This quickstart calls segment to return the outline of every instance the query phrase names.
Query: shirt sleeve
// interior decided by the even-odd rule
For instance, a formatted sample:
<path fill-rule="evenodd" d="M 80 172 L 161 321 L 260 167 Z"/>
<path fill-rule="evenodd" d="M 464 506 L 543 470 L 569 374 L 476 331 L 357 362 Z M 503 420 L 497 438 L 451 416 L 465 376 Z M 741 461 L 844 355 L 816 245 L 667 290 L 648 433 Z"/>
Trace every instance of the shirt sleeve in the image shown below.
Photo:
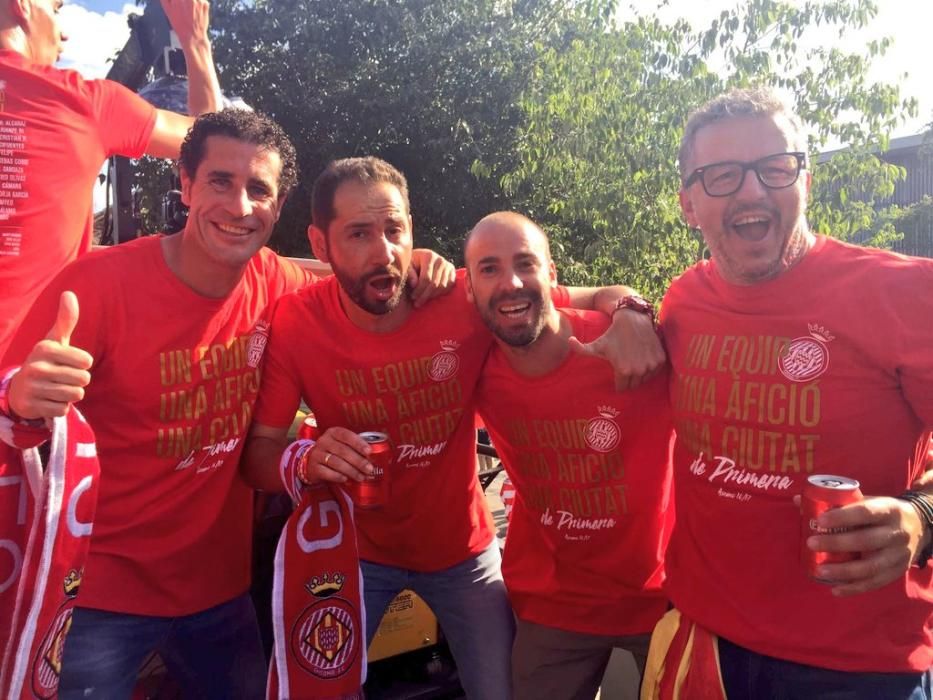
<path fill-rule="evenodd" d="M 258 424 L 277 428 L 290 426 L 300 405 L 301 393 L 297 370 L 291 355 L 290 328 L 300 327 L 300 319 L 296 318 L 292 311 L 296 305 L 297 297 L 290 295 L 280 300 L 273 315 L 264 357 L 261 383 L 253 420 Z"/>
<path fill-rule="evenodd" d="M 887 286 L 889 291 L 889 305 L 887 311 L 895 320 L 896 354 L 893 359 L 905 399 L 928 430 L 933 428 L 933 261 L 923 260 L 912 260 L 901 269 L 894 271 L 897 281 Z"/>
<path fill-rule="evenodd" d="M 146 153 L 155 125 L 157 109 L 135 93 L 118 83 L 108 80 L 94 80 L 86 83 L 90 93 L 92 105 L 100 132 L 101 142 L 109 154 L 137 158 Z"/>
<path fill-rule="evenodd" d="M 566 287 L 562 285 L 559 285 L 551 290 L 551 298 L 553 303 L 556 308 L 566 308 L 570 306 L 570 296 Z"/>

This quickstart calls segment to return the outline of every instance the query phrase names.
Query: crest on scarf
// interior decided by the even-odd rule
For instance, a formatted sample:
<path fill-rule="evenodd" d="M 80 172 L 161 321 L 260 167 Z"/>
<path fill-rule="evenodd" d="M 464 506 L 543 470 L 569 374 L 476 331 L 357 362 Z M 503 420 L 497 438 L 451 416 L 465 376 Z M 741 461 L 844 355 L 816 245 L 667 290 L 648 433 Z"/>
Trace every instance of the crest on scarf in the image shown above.
<path fill-rule="evenodd" d="M 344 584 L 345 576 L 335 572 L 312 577 L 305 586 L 306 590 L 319 600 L 306 608 L 299 617 L 292 631 L 291 640 L 292 651 L 302 668 L 323 680 L 336 678 L 347 672 L 356 660 L 361 645 L 359 613 L 347 600 L 337 596 Z"/>
<path fill-rule="evenodd" d="M 44 700 L 56 697 L 59 684 L 65 639 L 71 626 L 74 601 L 73 597 L 63 605 L 57 614 L 49 631 L 38 652 L 33 664 L 33 673 L 32 678 L 34 695 Z"/>

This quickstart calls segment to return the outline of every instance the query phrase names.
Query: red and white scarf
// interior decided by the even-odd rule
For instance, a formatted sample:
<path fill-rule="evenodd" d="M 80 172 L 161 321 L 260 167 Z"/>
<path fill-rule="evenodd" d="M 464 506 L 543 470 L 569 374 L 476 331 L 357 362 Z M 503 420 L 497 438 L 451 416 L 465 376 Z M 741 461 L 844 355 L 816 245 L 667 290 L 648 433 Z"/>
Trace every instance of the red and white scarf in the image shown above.
<path fill-rule="evenodd" d="M 640 693 L 641 700 L 727 700 L 720 670 L 717 636 L 684 616 L 678 610 L 672 609 L 665 614 L 657 624 L 652 634 L 648 656 Z"/>
<path fill-rule="evenodd" d="M 93 433 L 78 411 L 72 407 L 67 416 L 52 421 L 49 463 L 44 469 L 37 448 L 18 449 L 0 441 L 0 529 L 0 652 L 3 656 L 0 674 L 0 697 L 18 700 L 25 698 L 52 698 L 57 694 L 64 644 L 87 556 L 96 504 L 100 472 Z M 11 433 L 10 419 L 0 415 L 0 433 Z"/>
<path fill-rule="evenodd" d="M 336 485 L 322 484 L 313 487 L 301 486 L 294 473 L 302 454 L 311 448 L 304 440 L 290 445 L 281 463 L 283 481 L 296 506 L 283 531 L 276 550 L 272 603 L 274 648 L 267 686 L 267 699 L 306 698 L 352 700 L 363 699 L 362 687 L 366 677 L 365 614 L 352 502 L 343 489 Z"/>

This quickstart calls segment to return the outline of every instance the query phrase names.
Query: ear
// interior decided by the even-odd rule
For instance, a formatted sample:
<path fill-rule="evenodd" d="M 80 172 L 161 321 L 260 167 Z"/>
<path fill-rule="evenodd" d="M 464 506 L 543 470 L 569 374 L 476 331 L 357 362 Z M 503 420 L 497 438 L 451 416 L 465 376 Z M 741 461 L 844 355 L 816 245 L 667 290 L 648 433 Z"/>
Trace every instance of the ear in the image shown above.
<path fill-rule="evenodd" d="M 556 267 L 553 260 L 549 260 L 548 265 L 549 280 L 551 288 L 556 288 L 558 285 L 558 280 L 557 276 Z"/>
<path fill-rule="evenodd" d="M 193 185 L 193 180 L 188 175 L 184 167 L 179 167 L 179 176 L 181 183 L 181 187 L 182 203 L 189 208 L 191 205 L 191 192 Z"/>
<path fill-rule="evenodd" d="M 285 203 L 287 200 L 287 195 L 282 195 L 284 196 L 279 197 L 276 207 L 275 221 L 277 222 L 280 216 Z"/>
<path fill-rule="evenodd" d="M 684 218 L 687 224 L 690 228 L 696 229 L 700 228 L 692 200 L 687 191 L 682 187 L 679 192 L 679 199 Z"/>
<path fill-rule="evenodd" d="M 467 300 L 471 302 L 471 303 L 475 302 L 475 299 L 472 287 L 472 280 L 469 268 L 468 266 L 466 270 L 465 281 L 465 291 Z"/>
<path fill-rule="evenodd" d="M 313 224 L 308 226 L 307 233 L 313 254 L 319 260 L 326 263 L 330 263 L 327 249 L 326 238 L 324 232 Z"/>
<path fill-rule="evenodd" d="M 806 170 L 803 172 L 804 176 L 804 192 L 808 202 L 811 189 L 812 183 L 812 173 L 810 170 Z"/>
<path fill-rule="evenodd" d="M 18 23 L 23 24 L 31 17 L 31 0 L 8 0 L 8 5 L 14 19 L 16 19 Z"/>

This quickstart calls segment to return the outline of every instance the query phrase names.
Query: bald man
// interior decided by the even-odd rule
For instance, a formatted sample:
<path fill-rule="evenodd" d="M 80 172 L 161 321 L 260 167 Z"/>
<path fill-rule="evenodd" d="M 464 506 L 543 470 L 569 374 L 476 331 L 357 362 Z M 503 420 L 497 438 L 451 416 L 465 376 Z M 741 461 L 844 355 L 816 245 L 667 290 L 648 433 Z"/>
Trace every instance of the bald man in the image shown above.
<path fill-rule="evenodd" d="M 603 333 L 612 320 L 602 312 L 555 309 L 550 296 L 558 281 L 545 233 L 527 217 L 504 211 L 481 219 L 466 240 L 467 294 L 496 339 L 479 383 L 477 406 L 517 492 L 502 567 L 508 593 L 518 621 L 512 660 L 512 682 L 515 699 L 591 700 L 595 695 L 613 647 L 632 651 L 640 671 L 644 668 L 649 633 L 668 605 L 661 591 L 663 572 L 662 556 L 672 523 L 668 508 L 672 435 L 666 371 L 628 392 L 615 392 L 611 367 L 602 360 L 573 350 Z M 649 309 L 644 301 L 633 297 L 616 307 Z"/>

